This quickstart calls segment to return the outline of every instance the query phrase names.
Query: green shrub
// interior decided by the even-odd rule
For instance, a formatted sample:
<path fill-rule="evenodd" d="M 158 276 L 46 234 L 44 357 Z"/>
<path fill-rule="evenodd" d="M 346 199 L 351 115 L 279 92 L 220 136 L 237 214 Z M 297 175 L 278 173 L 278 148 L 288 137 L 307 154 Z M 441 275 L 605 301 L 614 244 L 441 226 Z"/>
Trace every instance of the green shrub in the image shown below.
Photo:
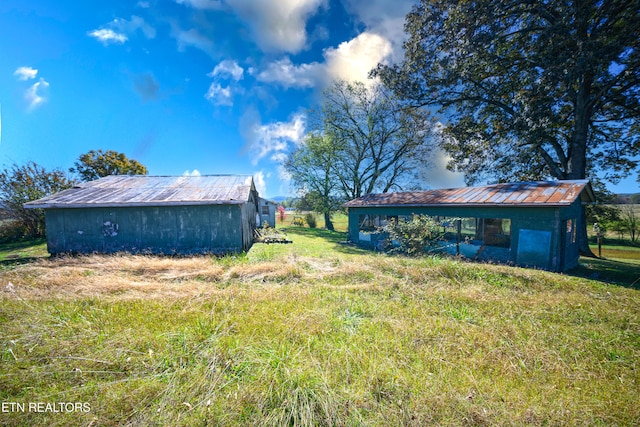
<path fill-rule="evenodd" d="M 309 226 L 311 228 L 316 228 L 317 226 L 317 221 L 315 215 L 312 213 L 307 213 L 305 216 L 305 221 Z"/>
<path fill-rule="evenodd" d="M 5 220 L 0 223 L 0 243 L 6 243 L 17 242 L 23 239 L 23 237 L 25 234 L 25 230 L 23 224 L 18 221 L 12 220 Z"/>
<path fill-rule="evenodd" d="M 393 218 L 385 225 L 378 228 L 378 231 L 387 235 L 384 245 L 385 249 L 390 252 L 399 252 L 411 255 L 415 255 L 427 252 L 435 247 L 437 242 L 443 238 L 443 233 L 441 224 L 433 218 L 427 215 L 414 215 L 411 220 L 402 219 L 398 220 Z"/>

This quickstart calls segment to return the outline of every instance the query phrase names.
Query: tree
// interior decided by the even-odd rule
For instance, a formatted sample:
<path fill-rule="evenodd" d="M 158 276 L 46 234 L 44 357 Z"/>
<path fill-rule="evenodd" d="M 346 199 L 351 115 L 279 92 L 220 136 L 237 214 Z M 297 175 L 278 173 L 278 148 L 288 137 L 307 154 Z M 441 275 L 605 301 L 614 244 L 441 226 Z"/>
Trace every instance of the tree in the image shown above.
<path fill-rule="evenodd" d="M 25 209 L 23 204 L 47 196 L 71 187 L 74 183 L 62 170 L 58 169 L 48 171 L 34 162 L 30 162 L 22 166 L 14 164 L 10 169 L 6 168 L 0 172 L 0 202 L 7 216 L 13 223 L 9 225 L 18 229 L 18 237 L 36 238 L 45 236 L 45 224 L 44 213 L 42 209 Z"/>
<path fill-rule="evenodd" d="M 632 243 L 635 243 L 638 237 L 638 232 L 640 229 L 640 222 L 636 214 L 634 205 L 630 204 L 627 204 L 622 206 L 622 223 L 624 224 L 624 228 L 629 232 Z"/>
<path fill-rule="evenodd" d="M 620 222 L 620 210 L 617 204 L 617 195 L 607 190 L 605 184 L 599 181 L 593 182 L 593 187 L 596 203 L 591 205 L 586 206 L 586 220 L 587 224 L 591 224 L 598 223 L 601 228 L 605 230 L 612 229 L 616 223 Z"/>
<path fill-rule="evenodd" d="M 324 217 L 326 228 L 334 231 L 331 215 L 333 211 L 339 207 L 340 201 L 336 195 L 337 184 L 332 174 L 332 168 L 336 161 L 337 152 L 330 137 L 313 134 L 308 134 L 302 145 L 288 157 L 284 164 L 285 168 L 290 175 L 295 185 L 305 193 L 303 199 L 314 211 L 321 213 Z"/>
<path fill-rule="evenodd" d="M 578 0 L 574 1 L 490 0 L 463 2 L 448 0 L 422 0 L 407 16 L 405 30 L 410 34 L 405 44 L 405 61 L 393 66 L 378 66 L 374 73 L 400 96 L 418 106 L 439 107 L 449 118 L 444 134 L 443 147 L 452 157 L 451 168 L 464 171 L 468 183 L 490 178 L 500 181 L 552 178 L 563 179 L 594 178 L 598 171 L 614 182 L 637 167 L 640 150 L 639 126 L 640 106 L 640 0 Z M 589 253 L 585 221 L 580 234 L 580 245 L 583 252 Z"/>
<path fill-rule="evenodd" d="M 93 150 L 81 155 L 74 165 L 69 171 L 78 174 L 82 181 L 91 181 L 103 177 L 111 175 L 146 175 L 148 172 L 146 167 L 134 159 L 128 159 L 125 154 L 110 150 L 105 152 L 101 150 Z"/>
<path fill-rule="evenodd" d="M 321 108 L 311 115 L 312 121 L 311 131 L 307 134 L 304 143 L 294 151 L 283 165 L 291 175 L 294 183 L 305 195 L 305 200 L 317 211 L 324 215 L 327 228 L 332 229 L 331 213 L 338 208 L 341 202 L 375 192 L 385 192 L 415 183 L 416 171 L 423 168 L 428 159 L 431 124 L 429 116 L 424 110 L 408 107 L 390 92 L 377 83 L 367 86 L 360 82 L 350 83 L 340 80 L 334 82 L 324 93 Z"/>
<path fill-rule="evenodd" d="M 351 199 L 375 192 L 387 192 L 392 189 L 400 189 L 413 183 L 416 177 L 416 171 L 427 162 L 430 145 L 426 142 L 433 124 L 426 110 L 408 106 L 380 84 L 375 83 L 368 87 L 360 82 L 349 82 L 338 80 L 324 92 L 324 97 L 316 131 L 329 137 L 333 144 L 336 152 L 332 173 L 339 185 L 345 199 Z"/>

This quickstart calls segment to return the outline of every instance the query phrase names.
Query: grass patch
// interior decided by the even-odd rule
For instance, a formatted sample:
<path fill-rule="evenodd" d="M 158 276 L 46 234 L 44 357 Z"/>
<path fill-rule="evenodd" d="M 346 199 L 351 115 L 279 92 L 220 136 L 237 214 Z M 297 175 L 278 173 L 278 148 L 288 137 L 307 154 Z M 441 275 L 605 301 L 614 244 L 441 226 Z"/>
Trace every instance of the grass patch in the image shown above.
<path fill-rule="evenodd" d="M 640 247 L 631 246 L 615 245 L 602 245 L 602 258 L 609 259 L 622 260 L 626 261 L 640 265 Z M 598 253 L 598 245 L 590 245 L 591 250 L 597 255 Z"/>
<path fill-rule="evenodd" d="M 606 258 L 602 259 L 581 257 L 579 267 L 571 271 L 570 274 L 582 277 L 620 285 L 640 290 L 640 260 L 636 259 L 621 258 L 617 259 L 610 259 Z"/>
<path fill-rule="evenodd" d="M 35 240 L 23 241 L 19 242 L 0 244 L 0 264 L 8 264 L 21 263 L 33 260 L 37 258 L 49 257 L 46 246 L 46 239 L 37 239 Z"/>
<path fill-rule="evenodd" d="M 140 425 L 312 425 L 637 425 L 640 420 L 640 295 L 637 290 L 586 278 L 518 268 L 431 257 L 411 258 L 371 253 L 343 245 L 344 233 L 288 226 L 292 245 L 257 245 L 245 256 L 214 257 L 90 256 L 42 259 L 0 271 L 0 401 L 5 402 L 87 402 L 91 410 L 66 413 L 1 412 L 0 423 L 11 426 Z"/>

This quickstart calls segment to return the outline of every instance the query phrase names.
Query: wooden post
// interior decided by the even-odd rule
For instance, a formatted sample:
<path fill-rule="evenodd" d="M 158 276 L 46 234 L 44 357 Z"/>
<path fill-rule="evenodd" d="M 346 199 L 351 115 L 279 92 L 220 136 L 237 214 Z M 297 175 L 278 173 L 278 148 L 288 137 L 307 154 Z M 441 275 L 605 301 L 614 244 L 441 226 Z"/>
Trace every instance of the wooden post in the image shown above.
<path fill-rule="evenodd" d="M 598 246 L 598 258 L 602 258 L 601 251 L 602 236 L 603 234 L 601 229 L 598 223 L 594 223 L 593 228 L 594 232 L 596 233 Z"/>

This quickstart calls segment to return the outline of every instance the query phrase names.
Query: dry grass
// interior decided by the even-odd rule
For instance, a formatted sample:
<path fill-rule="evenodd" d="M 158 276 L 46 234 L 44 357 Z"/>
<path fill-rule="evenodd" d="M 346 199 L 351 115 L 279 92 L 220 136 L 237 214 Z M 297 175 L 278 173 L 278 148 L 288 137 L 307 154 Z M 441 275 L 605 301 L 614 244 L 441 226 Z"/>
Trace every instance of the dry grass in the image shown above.
<path fill-rule="evenodd" d="M 640 298 L 638 291 L 581 278 L 539 271 L 434 258 L 415 259 L 364 253 L 338 244 L 339 235 L 290 232 L 294 245 L 255 246 L 247 256 L 223 257 L 92 256 L 52 258 L 0 270 L 0 368 L 0 400 L 5 401 L 78 401 L 91 403 L 90 414 L 0 414 L 1 424 L 16 425 L 411 425 L 639 425 Z"/>
<path fill-rule="evenodd" d="M 364 274 L 370 266 L 355 262 L 346 263 L 303 257 L 289 257 L 278 261 L 250 262 L 232 258 L 228 261 L 205 256 L 176 258 L 142 255 L 87 255 L 74 257 L 59 257 L 38 260 L 30 264 L 6 271 L 1 275 L 5 284 L 4 291 L 6 297 L 34 298 L 127 297 L 163 298 L 169 296 L 191 297 L 218 293 L 230 283 L 245 284 L 278 283 L 295 281 L 306 282 L 326 279 L 330 281 L 336 277 L 343 278 L 352 274 L 359 275 Z"/>

